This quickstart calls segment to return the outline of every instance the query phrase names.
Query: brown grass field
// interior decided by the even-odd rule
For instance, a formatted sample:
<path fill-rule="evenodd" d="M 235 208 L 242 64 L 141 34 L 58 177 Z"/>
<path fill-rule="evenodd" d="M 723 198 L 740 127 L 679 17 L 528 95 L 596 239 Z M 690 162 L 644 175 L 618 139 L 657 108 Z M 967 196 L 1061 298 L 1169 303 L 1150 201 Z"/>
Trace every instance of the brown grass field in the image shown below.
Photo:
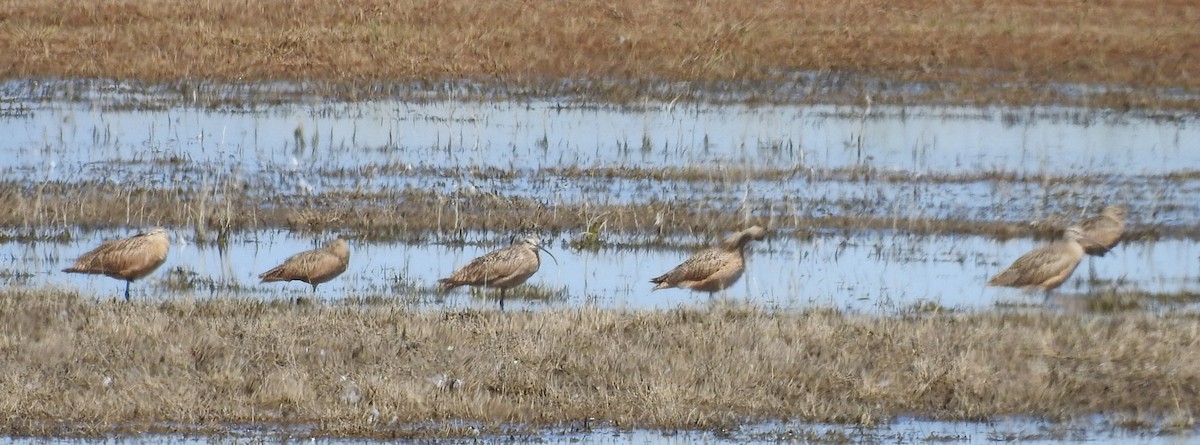
<path fill-rule="evenodd" d="M 554 1 L 542 2 L 447 0 L 397 2 L 357 0 L 331 2 L 212 0 L 200 2 L 116 0 L 104 1 L 4 0 L 0 6 L 0 77 L 114 78 L 157 82 L 302 80 L 335 85 L 358 96 L 381 84 L 461 80 L 523 91 L 591 94 L 614 99 L 653 96 L 659 83 L 692 82 L 700 88 L 739 85 L 749 90 L 773 83 L 794 83 L 788 73 L 814 73 L 826 83 L 805 100 L 861 100 L 866 93 L 883 102 L 931 101 L 957 103 L 1074 103 L 1093 106 L 1194 108 L 1200 80 L 1200 4 L 1190 1 L 932 1 L 824 0 L 797 2 Z M 942 86 L 920 93 L 888 95 L 858 81 L 877 78 L 882 86 L 896 82 L 927 82 Z M 1099 84 L 1110 90 L 1081 96 L 1055 89 L 1054 85 Z M 561 91 L 561 78 L 582 81 Z"/>
<path fill-rule="evenodd" d="M 451 437 L 469 435 L 465 428 L 436 422 L 451 419 L 482 425 L 481 433 L 498 433 L 515 424 L 534 429 L 595 419 L 625 428 L 727 429 L 749 421 L 779 419 L 873 425 L 901 415 L 953 420 L 982 420 L 1005 415 L 1030 415 L 1058 421 L 1099 413 L 1120 427 L 1160 429 L 1192 428 L 1200 401 L 1200 329 L 1197 316 L 1126 313 L 1120 316 L 1072 313 L 990 311 L 986 313 L 913 312 L 899 318 L 855 315 L 826 310 L 778 313 L 732 302 L 663 311 L 627 311 L 578 308 L 528 312 L 409 310 L 395 304 L 300 305 L 227 299 L 124 303 L 88 300 L 66 291 L 6 289 L 0 292 L 0 408 L 5 434 L 76 435 L 179 430 L 218 431 L 232 424 L 308 425 L 319 435 L 370 437 Z"/>

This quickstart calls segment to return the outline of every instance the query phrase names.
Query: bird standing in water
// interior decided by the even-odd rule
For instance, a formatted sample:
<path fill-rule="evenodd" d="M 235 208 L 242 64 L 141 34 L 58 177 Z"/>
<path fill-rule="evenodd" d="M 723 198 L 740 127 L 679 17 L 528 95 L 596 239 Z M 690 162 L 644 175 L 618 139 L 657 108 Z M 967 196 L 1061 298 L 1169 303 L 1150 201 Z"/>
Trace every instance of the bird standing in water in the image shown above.
<path fill-rule="evenodd" d="M 1077 267 L 1085 254 L 1084 242 L 1097 243 L 1084 235 L 1082 227 L 1072 226 L 1065 230 L 1062 239 L 1033 250 L 1021 256 L 1005 270 L 988 281 L 988 286 L 1000 286 L 1020 288 L 1038 288 L 1044 291 L 1047 299 L 1051 292 L 1065 282 Z"/>
<path fill-rule="evenodd" d="M 288 258 L 280 265 L 259 275 L 261 282 L 300 281 L 310 284 L 315 294 L 318 285 L 327 282 L 340 275 L 347 269 L 350 255 L 348 243 L 343 239 L 339 238 L 318 249 L 314 249 L 296 254 Z"/>
<path fill-rule="evenodd" d="M 99 274 L 126 281 L 125 300 L 130 300 L 130 283 L 150 274 L 165 262 L 170 248 L 169 234 L 165 228 L 154 228 L 149 231 L 128 238 L 112 240 L 103 243 L 98 247 L 80 256 L 72 266 L 62 270 L 68 273 Z"/>
<path fill-rule="evenodd" d="M 654 290 L 673 288 L 682 288 L 711 293 L 726 289 L 739 279 L 745 270 L 745 246 L 752 240 L 763 240 L 768 232 L 760 226 L 753 226 L 729 236 L 716 246 L 699 252 L 668 272 L 651 280 L 655 285 Z"/>
<path fill-rule="evenodd" d="M 539 251 L 545 252 L 557 262 L 553 255 L 541 245 L 539 239 L 531 236 L 518 239 L 510 246 L 486 254 L 477 258 L 455 271 L 449 277 L 438 280 L 444 292 L 463 285 L 474 286 L 481 286 L 500 289 L 499 305 L 502 311 L 504 307 L 504 300 L 507 290 L 524 283 L 541 268 Z"/>

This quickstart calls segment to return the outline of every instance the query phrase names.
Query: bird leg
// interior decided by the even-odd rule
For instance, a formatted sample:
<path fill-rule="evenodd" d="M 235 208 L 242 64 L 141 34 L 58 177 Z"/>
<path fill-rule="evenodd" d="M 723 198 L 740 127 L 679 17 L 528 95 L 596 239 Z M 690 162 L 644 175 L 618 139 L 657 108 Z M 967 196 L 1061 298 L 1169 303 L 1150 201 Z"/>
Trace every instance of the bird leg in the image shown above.
<path fill-rule="evenodd" d="M 124 296 L 126 301 L 130 301 L 130 287 L 131 281 L 127 280 L 126 283 L 126 287 Z"/>
<path fill-rule="evenodd" d="M 503 311 L 504 309 L 504 303 L 505 293 L 507 289 L 502 288 L 500 292 L 499 303 L 500 310 Z"/>

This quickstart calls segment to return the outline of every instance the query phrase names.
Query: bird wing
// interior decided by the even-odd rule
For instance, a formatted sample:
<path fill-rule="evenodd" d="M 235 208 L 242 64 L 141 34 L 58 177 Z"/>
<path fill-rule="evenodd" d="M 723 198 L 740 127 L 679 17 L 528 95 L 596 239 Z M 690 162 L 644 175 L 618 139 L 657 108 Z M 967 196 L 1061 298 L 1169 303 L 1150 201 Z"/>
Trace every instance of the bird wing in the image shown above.
<path fill-rule="evenodd" d="M 650 281 L 657 283 L 664 283 L 674 284 L 686 281 L 695 281 L 702 280 L 709 277 L 718 272 L 724 263 L 722 259 L 721 251 L 717 249 L 708 249 L 694 255 L 679 265 L 663 275 Z"/>
<path fill-rule="evenodd" d="M 990 280 L 988 284 L 1003 286 L 1027 286 L 1038 285 L 1061 273 L 1066 268 L 1071 267 L 1073 263 L 1077 263 L 1079 259 L 1074 259 L 1070 256 L 1063 253 L 1059 244 L 1054 244 L 1033 250 L 1020 257 L 1008 268 L 1000 274 Z"/>
<path fill-rule="evenodd" d="M 149 236 L 145 234 L 128 238 L 106 241 L 96 248 L 80 256 L 71 267 L 64 271 L 71 272 L 102 274 L 121 279 L 137 279 L 151 272 L 165 261 L 169 248 L 169 241 L 164 237 Z"/>
<path fill-rule="evenodd" d="M 1094 254 L 1098 253 L 1102 254 L 1118 242 L 1123 233 L 1125 225 L 1124 222 L 1105 216 L 1101 216 L 1086 220 L 1080 226 L 1087 239 L 1080 240 L 1080 244 L 1090 253 Z"/>
<path fill-rule="evenodd" d="M 522 246 L 511 246 L 484 255 L 473 260 L 466 265 L 452 273 L 449 277 L 439 280 L 446 287 L 451 287 L 465 285 L 475 286 L 484 285 L 502 278 L 527 272 L 531 266 L 536 270 L 539 262 L 530 260 L 526 255 L 531 255 L 528 250 Z"/>
<path fill-rule="evenodd" d="M 299 280 L 308 282 L 314 277 L 325 275 L 329 271 L 336 270 L 342 266 L 340 259 L 322 249 L 317 249 L 298 253 L 288 258 L 280 265 L 259 275 L 263 282 Z"/>

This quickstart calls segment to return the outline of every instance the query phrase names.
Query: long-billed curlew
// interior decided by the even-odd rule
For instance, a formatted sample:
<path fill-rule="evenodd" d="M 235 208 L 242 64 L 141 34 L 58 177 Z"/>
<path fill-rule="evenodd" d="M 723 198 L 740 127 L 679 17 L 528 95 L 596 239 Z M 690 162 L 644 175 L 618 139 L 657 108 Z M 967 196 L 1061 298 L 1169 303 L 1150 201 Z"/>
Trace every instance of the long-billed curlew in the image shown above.
<path fill-rule="evenodd" d="M 126 301 L 130 299 L 130 286 L 131 282 L 149 275 L 166 261 L 170 245 L 168 231 L 163 228 L 154 228 L 149 231 L 127 238 L 106 241 L 96 248 L 80 256 L 70 268 L 62 269 L 65 273 L 101 274 L 126 281 L 125 295 Z"/>
<path fill-rule="evenodd" d="M 1067 280 L 1084 257 L 1084 243 L 1089 241 L 1096 242 L 1087 238 L 1080 226 L 1072 226 L 1065 229 L 1062 239 L 1033 250 L 1021 256 L 1008 268 L 988 281 L 988 286 L 1000 286 L 1022 288 L 1041 288 L 1048 299 L 1051 291 L 1058 287 Z"/>
<path fill-rule="evenodd" d="M 280 265 L 258 276 L 263 282 L 292 281 L 296 280 L 310 284 L 315 293 L 318 285 L 329 281 L 343 273 L 347 269 L 350 255 L 348 243 L 343 239 L 339 238 L 318 249 L 314 249 L 296 254 L 288 258 Z"/>
<path fill-rule="evenodd" d="M 1125 229 L 1125 221 L 1127 217 L 1127 211 L 1124 206 L 1116 205 L 1104 206 L 1099 215 L 1088 219 L 1079 224 L 1085 237 L 1081 242 L 1083 246 L 1085 253 L 1089 255 L 1102 256 L 1114 247 L 1120 239 Z"/>
<path fill-rule="evenodd" d="M 525 237 L 515 241 L 512 245 L 486 254 L 475 259 L 452 273 L 449 277 L 438 280 L 444 292 L 463 285 L 488 287 L 500 289 L 499 306 L 503 310 L 506 291 L 527 281 L 540 267 L 540 259 L 539 250 L 547 253 L 557 262 L 556 258 L 540 244 L 540 240 L 535 237 Z"/>
<path fill-rule="evenodd" d="M 763 240 L 768 232 L 760 226 L 753 226 L 729 236 L 716 246 L 699 252 L 668 272 L 650 281 L 656 285 L 653 290 L 672 288 L 681 288 L 712 293 L 728 288 L 741 277 L 745 268 L 744 246 L 751 240 Z"/>

